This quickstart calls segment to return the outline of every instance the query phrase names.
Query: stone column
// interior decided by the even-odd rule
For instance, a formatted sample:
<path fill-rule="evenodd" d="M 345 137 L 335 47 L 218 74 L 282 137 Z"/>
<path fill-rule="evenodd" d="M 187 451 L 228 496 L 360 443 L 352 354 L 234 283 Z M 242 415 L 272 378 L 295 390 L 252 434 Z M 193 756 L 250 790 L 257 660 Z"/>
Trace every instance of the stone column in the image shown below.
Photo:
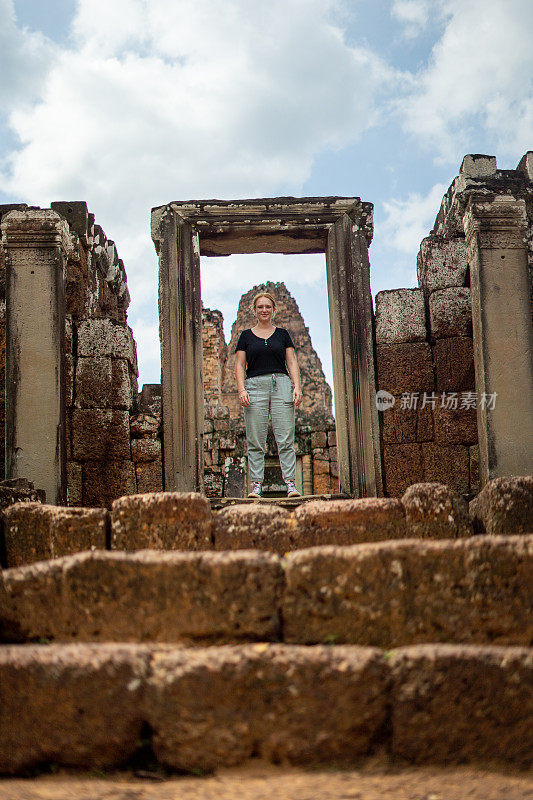
<path fill-rule="evenodd" d="M 6 256 L 6 301 L 7 305 L 6 358 L 6 476 L 10 478 L 25 477 L 40 489 L 45 489 L 48 503 L 62 504 L 66 503 L 66 470 L 64 380 L 65 325 L 64 274 L 69 237 L 68 225 L 56 212 L 49 210 L 11 211 L 2 218 L 2 241 Z"/>
<path fill-rule="evenodd" d="M 193 227 L 171 208 L 167 208 L 160 221 L 158 234 L 159 250 L 159 308 L 162 366 L 162 393 L 165 490 L 170 491 L 203 491 L 203 461 L 202 440 L 203 418 L 202 343 L 202 315 L 201 308 L 199 238 Z"/>
<path fill-rule="evenodd" d="M 376 377 L 372 323 L 372 301 L 370 289 L 368 252 L 364 218 L 356 221 L 345 213 L 329 230 L 326 255 L 335 398 L 335 407 L 340 491 L 358 497 L 383 495 L 378 413 L 375 403 Z"/>
<path fill-rule="evenodd" d="M 311 455 L 302 455 L 302 495 L 311 495 L 313 492 L 313 484 L 312 461 Z"/>
<path fill-rule="evenodd" d="M 470 269 L 480 461 L 480 476 L 482 484 L 497 476 L 523 475 L 533 473 L 533 329 L 531 315 L 527 252 L 524 236 L 527 223 L 525 203 L 510 196 L 495 197 L 472 194 L 467 205 L 464 221 Z"/>

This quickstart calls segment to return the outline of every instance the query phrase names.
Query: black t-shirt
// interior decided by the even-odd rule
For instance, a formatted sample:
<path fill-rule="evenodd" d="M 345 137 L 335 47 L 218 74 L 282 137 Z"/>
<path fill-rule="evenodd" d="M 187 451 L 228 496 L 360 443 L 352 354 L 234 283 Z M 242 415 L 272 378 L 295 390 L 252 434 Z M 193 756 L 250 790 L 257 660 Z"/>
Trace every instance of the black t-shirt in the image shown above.
<path fill-rule="evenodd" d="M 246 378 L 275 373 L 288 375 L 286 364 L 286 348 L 295 348 L 287 329 L 276 327 L 272 335 L 267 339 L 256 336 L 251 329 L 244 330 L 240 335 L 235 351 L 242 350 L 246 353 Z"/>

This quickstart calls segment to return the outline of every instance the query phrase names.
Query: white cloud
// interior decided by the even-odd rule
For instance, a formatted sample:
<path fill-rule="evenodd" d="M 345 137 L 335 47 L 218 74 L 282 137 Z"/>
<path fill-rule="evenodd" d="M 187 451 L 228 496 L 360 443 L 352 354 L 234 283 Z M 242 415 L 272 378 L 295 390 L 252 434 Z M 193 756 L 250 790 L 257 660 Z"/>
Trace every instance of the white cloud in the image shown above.
<path fill-rule="evenodd" d="M 436 183 L 426 195 L 411 192 L 405 200 L 395 198 L 383 203 L 386 218 L 382 228 L 382 239 L 386 239 L 389 247 L 393 247 L 400 253 L 416 257 L 421 240 L 428 235 L 433 226 L 433 223 L 439 209 L 442 198 L 448 187 L 444 184 Z"/>
<path fill-rule="evenodd" d="M 14 105 L 21 105 L 35 100 L 41 88 L 53 59 L 53 46 L 43 35 L 17 28 L 13 0 L 0 0 L 0 107 L 3 113 L 9 112 Z"/>
<path fill-rule="evenodd" d="M 491 142 L 500 154 L 513 154 L 530 148 L 533 138 L 533 49 L 530 44 L 533 31 L 533 5 L 530 0 L 438 0 L 442 12 L 447 18 L 444 34 L 434 47 L 429 65 L 417 74 L 418 88 L 406 99 L 400 100 L 399 107 L 404 115 L 405 128 L 418 137 L 439 156 L 454 162 L 475 141 Z"/>
<path fill-rule="evenodd" d="M 110 0 L 78 0 L 72 28 L 72 47 L 57 51 L 51 70 L 44 75 L 37 105 L 18 104 L 10 116 L 10 127 L 20 142 L 1 178 L 6 191 L 33 204 L 48 205 L 53 199 L 85 199 L 110 237 L 116 241 L 127 268 L 131 295 L 130 322 L 143 338 L 157 314 L 154 250 L 148 236 L 150 207 L 176 199 L 265 196 L 282 193 L 299 193 L 319 152 L 351 143 L 372 123 L 380 90 L 390 78 L 390 70 L 367 50 L 348 45 L 331 15 L 341 0 L 272 0 L 268 3 L 254 3 L 247 0 Z M 8 29 L 13 42 L 20 34 Z"/>
<path fill-rule="evenodd" d="M 393 0 L 391 11 L 392 16 L 396 18 L 404 27 L 404 35 L 407 38 L 415 38 L 428 24 L 430 8 L 429 0 Z"/>

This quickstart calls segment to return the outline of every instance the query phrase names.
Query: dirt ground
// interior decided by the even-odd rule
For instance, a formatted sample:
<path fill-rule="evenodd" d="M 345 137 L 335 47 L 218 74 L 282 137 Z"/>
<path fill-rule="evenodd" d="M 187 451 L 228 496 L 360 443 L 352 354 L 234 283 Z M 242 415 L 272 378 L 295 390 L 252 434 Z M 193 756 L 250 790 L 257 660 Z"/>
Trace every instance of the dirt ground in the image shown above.
<path fill-rule="evenodd" d="M 4 779 L 0 781 L 0 800 L 238 800 L 350 800 L 533 800 L 533 772 L 521 772 L 488 768 L 459 767 L 439 768 L 400 768 L 369 762 L 356 770 L 344 771 L 306 770 L 252 762 L 244 767 L 222 770 L 215 775 L 206 777 L 177 777 L 161 780 L 156 776 L 140 778 L 128 773 L 118 773 L 102 778 L 92 774 L 80 775 L 58 774 L 23 780 Z"/>

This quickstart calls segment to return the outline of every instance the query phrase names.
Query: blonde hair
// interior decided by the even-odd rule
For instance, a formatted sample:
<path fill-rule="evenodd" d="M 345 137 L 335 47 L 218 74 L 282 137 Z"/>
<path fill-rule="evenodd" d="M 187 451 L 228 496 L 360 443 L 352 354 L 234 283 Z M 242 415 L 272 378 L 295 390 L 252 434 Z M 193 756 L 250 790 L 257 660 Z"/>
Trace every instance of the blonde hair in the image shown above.
<path fill-rule="evenodd" d="M 262 291 L 257 293 L 253 298 L 251 304 L 251 308 L 254 313 L 256 309 L 257 302 L 261 297 L 265 297 L 272 302 L 274 313 L 276 308 L 276 301 L 274 297 L 270 292 L 266 291 Z"/>

